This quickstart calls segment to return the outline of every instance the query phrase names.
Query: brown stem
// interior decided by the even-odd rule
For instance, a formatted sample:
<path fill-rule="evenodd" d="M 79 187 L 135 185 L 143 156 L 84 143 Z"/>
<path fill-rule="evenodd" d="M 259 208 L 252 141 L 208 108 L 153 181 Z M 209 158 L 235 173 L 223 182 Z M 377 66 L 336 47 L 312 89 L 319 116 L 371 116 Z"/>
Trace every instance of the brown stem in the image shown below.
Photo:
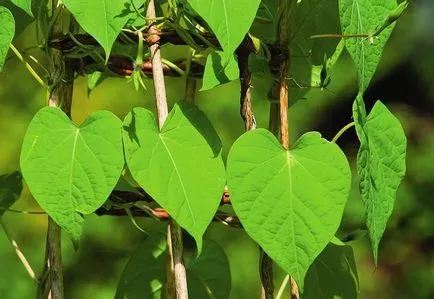
<path fill-rule="evenodd" d="M 273 271 L 273 262 L 272 260 L 261 248 L 260 253 L 260 262 L 261 260 L 260 267 L 260 276 L 262 284 L 262 298 L 269 299 L 273 299 L 274 297 Z"/>
<path fill-rule="evenodd" d="M 240 85 L 241 89 L 240 94 L 240 113 L 245 125 L 245 130 L 247 131 L 252 130 L 256 128 L 256 123 L 254 115 L 252 106 L 251 85 L 251 73 L 249 69 L 248 60 L 249 62 L 249 56 L 253 51 L 254 46 L 253 46 L 251 38 L 247 35 L 246 35 L 243 41 L 236 51 L 238 62 Z"/>
<path fill-rule="evenodd" d="M 43 299 L 49 298 L 52 299 L 64 299 L 63 272 L 61 254 L 61 228 L 54 221 L 51 217 L 48 217 L 48 225 L 45 258 L 43 274 L 38 290 L 38 298 Z M 71 111 L 74 71 L 70 68 L 69 63 L 65 61 L 61 50 L 51 49 L 50 54 L 50 79 L 52 86 L 48 100 L 48 106 L 55 107 L 60 107 L 70 117 Z M 61 13 L 54 22 L 50 35 L 55 36 L 63 33 L 63 17 Z M 58 10 L 58 0 L 52 0 L 52 11 Z M 74 21 L 71 21 L 71 31 L 74 26 Z"/>
<path fill-rule="evenodd" d="M 149 0 L 148 3 L 146 16 L 149 20 L 148 36 L 147 40 L 153 42 L 150 46 L 154 83 L 157 107 L 159 126 L 161 129 L 168 115 L 167 100 L 165 86 L 163 69 L 161 61 L 160 47 L 158 43 L 160 39 L 159 30 L 155 25 L 156 14 L 155 9 L 154 0 Z M 177 299 L 188 299 L 188 294 L 186 272 L 183 260 L 182 228 L 173 220 L 169 224 L 169 230 L 168 239 L 170 238 L 167 243 L 172 245 L 172 250 L 167 253 L 173 253 L 173 266 Z M 172 266 L 167 270 L 171 272 Z"/>

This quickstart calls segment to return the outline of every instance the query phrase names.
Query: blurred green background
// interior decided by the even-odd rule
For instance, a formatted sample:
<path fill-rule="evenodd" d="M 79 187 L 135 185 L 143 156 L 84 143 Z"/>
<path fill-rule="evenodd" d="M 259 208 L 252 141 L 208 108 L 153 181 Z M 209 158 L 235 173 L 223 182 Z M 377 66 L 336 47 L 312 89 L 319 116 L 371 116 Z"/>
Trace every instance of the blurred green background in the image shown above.
<path fill-rule="evenodd" d="M 374 80 L 366 94 L 367 108 L 371 108 L 377 99 L 381 99 L 399 117 L 408 138 L 407 174 L 399 190 L 395 208 L 380 247 L 378 268 L 374 268 L 368 239 L 364 237 L 350 243 L 354 248 L 361 289 L 359 298 L 434 298 L 434 41 L 434 2 L 430 0 L 413 0 L 408 10 L 399 22 L 388 44 Z M 144 237 L 127 218 L 103 217 L 92 215 L 87 217 L 80 251 L 74 252 L 70 241 L 64 235 L 63 246 L 66 298 L 113 298 L 119 277 L 130 255 Z M 19 169 L 19 155 L 21 143 L 27 126 L 35 112 L 45 105 L 46 93 L 29 74 L 21 63 L 10 53 L 4 69 L 0 76 L 0 174 Z M 309 130 L 318 130 L 329 140 L 343 126 L 351 121 L 351 105 L 356 93 L 354 66 L 345 52 L 331 72 L 332 81 L 327 91 L 313 90 L 292 106 L 289 113 L 292 140 Z M 123 118 L 132 107 L 143 106 L 154 110 L 152 81 L 146 80 L 147 90 L 134 91 L 132 82 L 120 79 L 107 79 L 87 96 L 87 78 L 79 77 L 74 88 L 72 120 L 78 123 L 95 110 L 108 109 Z M 251 239 L 240 230 L 212 223 L 206 235 L 219 242 L 228 256 L 232 273 L 232 286 L 231 299 L 244 298 L 259 298 L 258 249 Z M 224 145 L 225 155 L 233 142 L 244 131 L 239 112 L 239 82 L 235 81 L 212 90 L 197 93 L 197 105 L 204 110 L 219 133 Z M 4 220 L 33 267 L 38 271 L 42 268 L 47 216 L 5 213 Z M 0 231 L 0 298 L 12 299 L 33 298 L 37 286 L 29 278 L 4 234 Z M 357 189 L 357 179 L 355 175 L 353 190 L 345 211 L 339 237 L 364 226 L 364 211 Z M 269 85 L 259 77 L 255 77 L 253 83 L 254 109 L 259 127 L 267 127 L 268 103 L 266 96 Z M 14 45 L 20 50 L 34 45 L 34 24 L 17 29 Z M 338 141 L 354 167 L 358 144 L 354 131 L 349 131 Z M 168 78 L 166 82 L 171 103 L 182 100 L 184 80 Z M 38 210 L 38 206 L 25 188 L 20 200 L 12 208 L 26 210 Z M 28 19 L 22 12 L 12 9 L 18 25 L 26 23 Z M 152 220 L 139 220 L 140 225 L 146 228 L 152 224 Z M 280 284 L 283 274 L 276 270 L 276 285 Z M 169 58 L 173 51 L 168 47 L 164 47 L 164 55 Z"/>

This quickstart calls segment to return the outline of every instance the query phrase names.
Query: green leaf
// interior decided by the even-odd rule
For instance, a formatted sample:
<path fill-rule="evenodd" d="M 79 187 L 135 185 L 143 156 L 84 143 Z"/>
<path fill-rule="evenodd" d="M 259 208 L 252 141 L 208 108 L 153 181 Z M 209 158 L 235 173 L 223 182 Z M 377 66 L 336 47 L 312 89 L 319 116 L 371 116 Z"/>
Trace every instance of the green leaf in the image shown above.
<path fill-rule="evenodd" d="M 118 285 L 115 299 L 155 299 L 166 298 L 162 295 L 166 274 L 166 243 L 164 234 L 153 235 L 143 241 L 134 252 L 124 270 Z M 192 259 L 186 263 L 187 276 L 188 280 L 189 297 L 193 298 L 228 299 L 231 286 L 231 278 L 228 260 L 223 250 L 220 245 L 205 238 L 203 252 L 196 260 Z"/>
<path fill-rule="evenodd" d="M 201 91 L 209 90 L 219 85 L 235 80 L 239 78 L 239 71 L 237 62 L 233 56 L 230 59 L 226 67 L 223 63 L 224 57 L 222 52 L 218 51 L 212 53 L 208 55 L 205 67 L 203 79 L 203 83 Z"/>
<path fill-rule="evenodd" d="M 177 104 L 170 113 L 161 131 L 158 129 L 154 115 L 148 110 L 141 108 L 135 108 L 127 116 L 124 121 L 124 130 L 123 137 L 127 164 L 135 181 L 166 210 L 189 233 L 194 237 L 200 252 L 202 244 L 202 236 L 217 210 L 225 185 L 225 170 L 221 155 L 221 143 L 217 134 L 204 114 L 194 106 L 185 104 Z"/>
<path fill-rule="evenodd" d="M 351 246 L 341 243 L 331 242 L 315 260 L 306 275 L 305 284 L 305 292 L 302 297 L 306 299 L 356 299 L 359 291 L 359 286 L 357 270 L 353 251 Z"/>
<path fill-rule="evenodd" d="M 263 129 L 258 129 L 244 134 L 233 145 L 228 156 L 227 167 L 228 187 L 231 194 L 232 205 L 247 232 L 279 266 L 296 279 L 298 284 L 302 290 L 305 275 L 310 265 L 333 237 L 340 223 L 346 201 L 350 190 L 351 174 L 346 157 L 336 144 L 327 141 L 317 132 L 306 133 L 296 142 L 290 151 L 285 150 L 271 133 Z"/>
<path fill-rule="evenodd" d="M 94 71 L 94 72 L 90 74 L 87 76 L 88 78 L 87 84 L 88 94 L 90 94 L 90 92 L 100 84 L 101 84 L 102 81 L 107 78 L 107 75 L 105 73 L 98 71 Z"/>
<path fill-rule="evenodd" d="M 108 59 L 114 42 L 124 26 L 130 19 L 133 19 L 137 16 L 131 4 L 130 0 L 119 0 L 115 1 L 109 0 L 95 0 L 89 1 L 63 0 L 63 2 L 68 9 L 73 15 L 82 28 L 95 38 L 103 48 L 106 54 L 106 59 Z M 135 5 L 140 6 L 144 1 L 133 0 Z"/>
<path fill-rule="evenodd" d="M 405 174 L 406 166 L 405 162 L 407 141 L 402 127 L 398 119 L 378 100 L 367 118 L 365 124 L 361 124 L 360 118 L 355 119 L 357 131 L 361 144 L 357 158 L 357 168 L 360 180 L 360 191 L 367 210 L 367 225 L 370 238 L 372 242 L 375 264 L 378 260 L 378 249 L 380 241 L 385 230 L 387 222 L 390 217 L 393 210 L 397 190 Z M 357 105 L 353 106 L 357 109 Z"/>
<path fill-rule="evenodd" d="M 385 19 L 389 16 L 390 12 L 396 7 L 396 0 L 339 0 L 340 14 L 343 35 L 356 34 L 373 34 L 379 25 L 383 24 Z M 382 55 L 383 49 L 393 29 L 393 25 L 384 29 L 373 41 L 369 38 L 349 38 L 345 40 L 345 44 L 355 63 L 358 71 L 359 90 L 362 94 L 367 88 L 376 69 Z"/>
<path fill-rule="evenodd" d="M 15 33 L 15 22 L 12 14 L 7 8 L 0 6 L 0 25 L 1 23 L 0 30 L 0 72 L 2 71 L 5 60 L 10 44 L 11 43 Z"/>
<path fill-rule="evenodd" d="M 187 265 L 187 277 L 189 289 L 189 294 L 190 298 L 226 299 L 230 297 L 231 283 L 231 276 L 229 262 L 223 249 L 219 244 L 209 239 L 205 239 L 203 253 L 195 259 L 191 259 Z"/>
<path fill-rule="evenodd" d="M 32 0 L 12 0 L 10 1 L 16 5 L 16 6 L 20 8 L 24 11 L 29 15 L 32 17 L 33 17 L 32 8 Z"/>
<path fill-rule="evenodd" d="M 40 110 L 31 121 L 25 136 L 20 156 L 21 169 L 25 180 L 33 196 L 40 205 L 54 220 L 70 234 L 75 246 L 77 247 L 84 221 L 81 214 L 88 214 L 93 212 L 104 203 L 115 186 L 121 174 L 124 164 L 122 145 L 121 126 L 120 120 L 109 111 L 98 111 L 89 116 L 80 127 L 76 127 L 66 115 L 58 108 L 47 107 Z"/>
<path fill-rule="evenodd" d="M 154 234 L 145 239 L 132 254 L 129 261 L 124 269 L 118 284 L 115 299 L 122 299 L 126 298 L 131 299 L 162 299 L 163 285 L 166 275 L 166 271 L 165 267 L 166 263 L 166 237 L 162 234 Z"/>
<path fill-rule="evenodd" d="M 22 176 L 19 170 L 11 173 L 0 175 L 0 218 L 4 214 L 5 210 L 12 206 L 20 196 L 22 189 Z"/>
<path fill-rule="evenodd" d="M 210 27 L 216 36 L 224 52 L 224 65 L 228 61 L 245 36 L 253 22 L 261 0 L 239 0 L 235 1 L 231 0 L 214 0 L 210 1 L 196 0 L 186 0 L 191 6 L 206 22 Z"/>

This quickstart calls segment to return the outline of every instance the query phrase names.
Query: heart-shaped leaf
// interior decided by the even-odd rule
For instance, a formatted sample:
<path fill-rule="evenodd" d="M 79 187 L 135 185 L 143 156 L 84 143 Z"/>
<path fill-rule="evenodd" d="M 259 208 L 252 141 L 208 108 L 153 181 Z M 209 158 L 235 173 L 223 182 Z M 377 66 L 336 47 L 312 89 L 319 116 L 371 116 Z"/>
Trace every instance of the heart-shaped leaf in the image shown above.
<path fill-rule="evenodd" d="M 163 296 L 162 297 L 166 274 L 166 237 L 162 234 L 157 235 L 152 235 L 144 241 L 134 252 L 124 270 L 117 288 L 115 299 L 154 299 L 167 298 Z M 205 238 L 203 252 L 197 259 L 192 259 L 186 263 L 189 294 L 190 298 L 211 299 L 225 299 L 229 298 L 231 286 L 231 278 L 229 264 L 228 260 L 223 250 L 219 244 Z"/>
<path fill-rule="evenodd" d="M 15 32 L 15 22 L 12 14 L 7 8 L 0 6 L 0 63 L 0 73 L 3 67 L 6 56 L 11 42 L 14 36 Z"/>
<path fill-rule="evenodd" d="M 124 165 L 122 145 L 121 122 L 115 115 L 107 111 L 99 111 L 92 114 L 80 127 L 76 127 L 66 115 L 59 108 L 47 107 L 40 110 L 31 121 L 25 136 L 20 157 L 21 169 L 25 180 L 32 194 L 40 205 L 54 220 L 70 234 L 73 241 L 77 247 L 84 221 L 81 214 L 88 214 L 93 212 L 105 202 L 118 181 Z"/>
<path fill-rule="evenodd" d="M 175 220 L 194 237 L 200 252 L 202 241 L 202 236 L 217 210 L 225 186 L 225 170 L 221 155 L 221 142 L 205 115 L 194 106 L 184 104 L 174 106 L 160 133 L 155 118 L 151 111 L 141 108 L 136 108 L 128 114 L 124 121 L 124 131 L 123 135 L 127 165 L 135 181 L 164 208 L 168 211 Z"/>
<path fill-rule="evenodd" d="M 244 134 L 233 145 L 228 156 L 227 167 L 228 186 L 232 204 L 246 231 L 264 250 L 270 257 L 295 279 L 302 290 L 305 275 L 310 265 L 333 237 L 340 223 L 346 201 L 349 193 L 351 177 L 350 169 L 346 157 L 336 144 L 327 141 L 317 132 L 306 133 L 296 142 L 290 151 L 285 150 L 271 133 L 263 129 L 258 129 Z"/>
<path fill-rule="evenodd" d="M 113 44 L 122 29 L 129 19 L 136 18 L 136 13 L 133 8 L 130 0 L 96 0 L 88 1 L 64 0 L 62 1 L 75 18 L 82 28 L 96 39 L 103 48 L 108 59 Z M 133 0 L 137 8 L 144 2 L 139 0 Z"/>

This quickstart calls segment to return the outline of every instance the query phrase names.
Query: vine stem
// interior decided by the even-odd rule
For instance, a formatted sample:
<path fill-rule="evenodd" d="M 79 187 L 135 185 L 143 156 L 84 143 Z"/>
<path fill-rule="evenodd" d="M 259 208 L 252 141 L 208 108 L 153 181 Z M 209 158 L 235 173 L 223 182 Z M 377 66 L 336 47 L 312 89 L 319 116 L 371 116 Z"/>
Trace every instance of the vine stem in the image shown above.
<path fill-rule="evenodd" d="M 19 247 L 17 243 L 12 237 L 2 217 L 0 217 L 0 224 L 2 227 L 4 231 L 7 238 L 11 244 L 13 246 L 18 257 L 24 266 L 27 272 L 32 280 L 39 284 L 39 280 L 36 275 L 27 259 Z"/>
<path fill-rule="evenodd" d="M 63 271 L 61 253 L 61 229 L 52 218 L 48 216 L 48 225 L 46 243 L 44 266 L 40 285 L 38 291 L 38 298 L 43 299 L 64 299 Z M 50 57 L 50 78 L 53 85 L 50 89 L 48 100 L 48 106 L 61 108 L 70 118 L 71 112 L 74 72 L 63 56 L 62 51 L 55 49 L 50 49 L 49 53 Z M 57 0 L 52 0 L 52 7 L 54 22 L 49 36 L 54 37 L 63 33 L 63 19 L 61 15 L 63 11 L 61 5 L 59 8 Z M 72 18 L 69 26 L 70 31 L 74 30 L 77 24 Z"/>
<path fill-rule="evenodd" d="M 47 85 L 32 67 L 29 63 L 25 61 L 24 57 L 22 55 L 15 46 L 11 43 L 10 43 L 9 47 L 14 53 L 17 57 L 24 65 L 29 72 L 36 80 L 40 85 L 46 88 L 47 88 Z"/>
<path fill-rule="evenodd" d="M 281 299 L 283 295 L 284 291 L 290 280 L 290 275 L 286 275 L 283 281 L 282 282 L 275 299 Z"/>
<path fill-rule="evenodd" d="M 346 131 L 354 126 L 355 126 L 355 122 L 352 122 L 350 123 L 345 126 L 336 134 L 332 140 L 332 142 L 336 143 L 337 141 Z"/>
<path fill-rule="evenodd" d="M 168 109 L 161 55 L 159 43 L 159 30 L 155 25 L 156 16 L 154 0 L 145 1 L 145 8 L 148 1 L 146 17 L 148 18 L 149 29 L 148 30 L 148 41 L 153 41 L 150 47 L 152 66 L 153 76 L 159 125 L 160 129 L 161 129 L 168 115 Z M 175 290 L 177 299 L 188 299 L 188 293 L 186 271 L 183 259 L 183 252 L 182 229 L 172 218 L 168 226 L 167 246 L 172 248 L 168 248 L 168 253 L 171 265 L 168 267 L 166 277 L 171 276 L 173 271 L 175 286 Z M 171 294 L 170 286 L 167 286 L 171 280 L 170 278 L 167 284 L 166 282 L 166 293 Z"/>

